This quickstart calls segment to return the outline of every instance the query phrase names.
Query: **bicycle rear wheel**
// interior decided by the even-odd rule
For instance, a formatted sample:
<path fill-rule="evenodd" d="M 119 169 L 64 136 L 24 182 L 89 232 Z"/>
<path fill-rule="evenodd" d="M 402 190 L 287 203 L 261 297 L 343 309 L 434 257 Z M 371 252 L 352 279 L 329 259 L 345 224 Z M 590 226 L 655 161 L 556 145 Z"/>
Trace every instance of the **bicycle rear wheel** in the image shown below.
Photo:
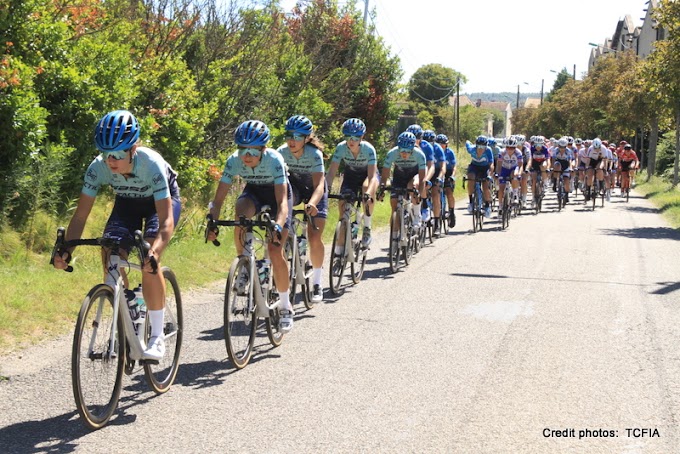
<path fill-rule="evenodd" d="M 363 275 L 367 253 L 367 249 L 364 249 L 361 245 L 361 240 L 358 238 L 352 238 L 352 245 L 354 249 L 354 253 L 355 259 L 350 265 L 351 273 L 351 277 L 354 284 L 358 284 L 361 280 Z"/>
<path fill-rule="evenodd" d="M 399 217 L 396 211 L 392 213 L 390 223 L 390 241 L 388 250 L 389 258 L 389 264 L 391 272 L 396 273 L 399 267 L 399 262 L 402 249 L 400 246 L 401 235 L 400 234 Z"/>
<path fill-rule="evenodd" d="M 144 363 L 144 371 L 147 382 L 156 394 L 166 393 L 174 381 L 177 373 L 182 342 L 183 328 L 183 314 L 182 301 L 179 287 L 176 277 L 171 269 L 163 266 L 162 271 L 165 282 L 165 308 L 163 332 L 166 350 L 163 359 L 158 364 Z M 147 340 L 150 335 L 150 326 L 149 319 L 147 316 Z"/>
<path fill-rule="evenodd" d="M 253 300 L 251 289 L 255 277 L 249 276 L 250 266 L 250 257 L 239 257 L 232 262 L 227 281 L 225 293 L 224 318 L 224 335 L 228 356 L 237 369 L 241 369 L 247 365 L 252 354 L 257 324 L 255 312 L 255 304 Z M 237 285 L 238 276 L 243 268 L 248 276 L 247 284 L 241 288 Z"/>
<path fill-rule="evenodd" d="M 295 304 L 295 300 L 297 291 L 297 284 L 303 284 L 296 281 L 297 271 L 298 257 L 296 253 L 296 239 L 293 235 L 288 235 L 285 246 L 284 254 L 288 263 L 289 275 L 289 297 L 292 304 Z"/>
<path fill-rule="evenodd" d="M 341 254 L 336 254 L 336 247 L 339 241 L 341 231 L 343 222 L 338 220 L 335 231 L 332 244 L 330 259 L 330 269 L 329 278 L 330 290 L 335 295 L 341 294 L 340 287 L 347 261 L 347 257 L 344 250 L 347 245 L 344 246 Z M 346 231 L 341 233 L 345 235 Z M 333 266 L 337 263 L 337 266 Z"/>
<path fill-rule="evenodd" d="M 303 300 L 306 308 L 311 309 L 316 305 L 312 301 L 312 285 L 313 267 L 308 255 L 303 265 L 304 269 L 304 281 L 301 285 L 301 291 L 303 295 Z"/>
<path fill-rule="evenodd" d="M 279 329 L 280 317 L 278 309 L 269 309 L 269 316 L 264 320 L 267 333 L 270 342 L 274 347 L 278 347 L 283 342 L 284 333 Z M 276 302 L 277 297 L 277 293 L 270 290 L 267 291 L 266 299 L 270 305 Z"/>
<path fill-rule="evenodd" d="M 77 409 L 85 424 L 92 429 L 99 429 L 107 423 L 117 407 L 122 385 L 122 379 L 125 360 L 125 339 L 122 320 L 119 316 L 114 332 L 113 292 L 110 287 L 104 284 L 99 284 L 91 289 L 82 304 L 75 328 L 72 350 L 72 359 L 71 368 L 73 392 Z M 114 350 L 110 351 L 110 338 L 115 335 Z"/>

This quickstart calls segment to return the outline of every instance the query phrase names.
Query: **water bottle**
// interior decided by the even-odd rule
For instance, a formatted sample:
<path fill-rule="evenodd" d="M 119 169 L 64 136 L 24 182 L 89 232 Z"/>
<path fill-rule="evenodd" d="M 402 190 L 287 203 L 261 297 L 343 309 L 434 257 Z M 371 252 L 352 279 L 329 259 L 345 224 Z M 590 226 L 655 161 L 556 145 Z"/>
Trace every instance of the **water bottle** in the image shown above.
<path fill-rule="evenodd" d="M 136 336 L 143 342 L 145 334 L 144 328 L 147 312 L 147 308 L 143 296 L 142 287 L 140 283 L 134 290 L 135 300 L 139 316 L 133 322 Z"/>
<path fill-rule="evenodd" d="M 256 262 L 257 266 L 258 274 L 260 282 L 262 288 L 269 288 L 269 281 L 270 265 L 271 263 L 269 259 L 263 259 Z"/>
<path fill-rule="evenodd" d="M 299 254 L 302 258 L 306 255 L 307 249 L 307 239 L 304 237 L 300 237 L 298 242 L 298 248 Z"/>
<path fill-rule="evenodd" d="M 358 224 L 356 222 L 352 222 L 352 237 L 355 238 L 358 236 L 359 228 Z"/>
<path fill-rule="evenodd" d="M 132 290 L 124 289 L 124 293 L 125 299 L 127 303 L 130 317 L 133 323 L 139 318 L 139 310 L 137 305 L 135 292 Z"/>

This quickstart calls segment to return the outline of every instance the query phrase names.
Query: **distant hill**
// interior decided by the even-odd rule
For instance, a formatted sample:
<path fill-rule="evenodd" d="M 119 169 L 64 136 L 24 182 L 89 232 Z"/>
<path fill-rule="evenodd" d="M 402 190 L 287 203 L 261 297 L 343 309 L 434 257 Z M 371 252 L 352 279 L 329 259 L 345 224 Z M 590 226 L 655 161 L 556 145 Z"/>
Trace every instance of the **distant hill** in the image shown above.
<path fill-rule="evenodd" d="M 516 92 L 501 92 L 497 93 L 462 93 L 469 97 L 472 102 L 474 102 L 479 99 L 483 101 L 492 102 L 503 101 L 512 103 L 513 109 L 516 108 L 517 94 Z M 540 98 L 540 93 L 524 93 L 520 92 L 520 105 L 523 105 L 526 98 Z"/>

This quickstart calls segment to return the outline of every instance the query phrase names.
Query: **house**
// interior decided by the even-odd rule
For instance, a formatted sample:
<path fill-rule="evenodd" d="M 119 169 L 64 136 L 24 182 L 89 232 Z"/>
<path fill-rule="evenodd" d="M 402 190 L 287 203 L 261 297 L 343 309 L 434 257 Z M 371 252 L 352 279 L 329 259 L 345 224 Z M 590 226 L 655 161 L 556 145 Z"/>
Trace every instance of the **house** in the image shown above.
<path fill-rule="evenodd" d="M 606 39 L 603 45 L 590 44 L 596 47 L 591 49 L 589 60 L 589 68 L 595 65 L 596 60 L 604 55 L 614 53 L 630 51 L 644 59 L 653 51 L 654 43 L 665 38 L 665 30 L 659 27 L 653 16 L 654 11 L 658 8 L 659 0 L 647 0 L 647 6 L 644 10 L 646 13 L 644 18 L 639 19 L 643 21 L 642 26 L 635 26 L 632 17 L 628 15 L 618 21 L 615 31 L 612 37 Z"/>
<path fill-rule="evenodd" d="M 524 103 L 523 107 L 526 108 L 539 108 L 542 103 L 542 102 L 541 98 L 537 98 L 527 97 Z"/>

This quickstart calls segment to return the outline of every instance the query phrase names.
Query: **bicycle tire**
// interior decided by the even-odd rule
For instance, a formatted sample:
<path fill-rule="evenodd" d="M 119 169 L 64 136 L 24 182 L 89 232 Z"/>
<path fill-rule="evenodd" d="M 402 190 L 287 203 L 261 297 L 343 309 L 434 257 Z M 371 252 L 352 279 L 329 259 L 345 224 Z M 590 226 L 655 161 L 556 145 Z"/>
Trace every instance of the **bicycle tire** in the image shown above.
<path fill-rule="evenodd" d="M 335 252 L 343 221 L 338 221 L 333 238 L 330 258 L 329 285 L 331 292 L 335 295 L 340 295 L 341 293 L 340 287 L 347 261 L 347 256 L 344 250 L 341 256 L 337 256 Z M 337 258 L 339 258 L 341 264 L 338 275 L 334 275 L 333 265 Z M 345 227 L 349 229 L 349 226 Z"/>
<path fill-rule="evenodd" d="M 629 188 L 626 188 L 626 200 L 627 204 L 629 202 L 629 198 L 630 190 Z"/>
<path fill-rule="evenodd" d="M 363 275 L 367 253 L 367 249 L 364 249 L 361 245 L 361 241 L 358 237 L 356 238 L 352 238 L 352 245 L 354 249 L 355 260 L 350 263 L 351 275 L 352 280 L 354 284 L 358 284 L 361 280 Z"/>
<path fill-rule="evenodd" d="M 299 257 L 296 242 L 296 238 L 292 235 L 288 235 L 285 246 L 284 255 L 289 266 L 289 297 L 292 304 L 295 304 L 297 291 L 297 266 Z"/>
<path fill-rule="evenodd" d="M 246 270 L 250 270 L 250 257 L 245 256 L 236 258 L 232 263 L 227 280 L 225 292 L 224 317 L 224 335 L 227 352 L 231 361 L 237 369 L 241 369 L 247 365 L 252 355 L 257 325 L 255 306 L 250 288 L 254 285 L 252 280 L 259 277 L 249 276 L 248 283 L 244 290 L 245 295 L 240 295 L 235 285 L 238 274 L 244 266 Z"/>
<path fill-rule="evenodd" d="M 396 273 L 399 268 L 399 262 L 402 249 L 400 245 L 401 235 L 397 233 L 397 238 L 394 238 L 395 227 L 397 228 L 397 232 L 399 232 L 398 220 L 399 218 L 398 214 L 395 210 L 391 215 L 390 224 L 390 229 L 389 234 L 390 238 L 390 242 L 388 250 L 389 258 L 389 265 L 391 273 Z"/>
<path fill-rule="evenodd" d="M 409 265 L 414 252 L 414 247 L 415 243 L 412 222 L 410 215 L 406 212 L 404 215 L 404 222 L 406 227 L 405 229 L 407 237 L 406 245 L 402 247 L 402 254 L 404 258 L 404 264 Z"/>
<path fill-rule="evenodd" d="M 99 284 L 91 289 L 82 303 L 75 327 L 72 351 L 71 374 L 73 392 L 77 410 L 87 427 L 96 430 L 105 426 L 117 408 L 122 386 L 122 379 L 125 362 L 125 338 L 122 318 L 118 316 L 117 325 L 114 358 L 108 359 L 112 325 L 113 325 L 113 293 L 110 287 L 104 284 Z M 103 379 L 108 382 L 105 386 L 99 376 L 103 372 L 111 377 Z M 90 381 L 83 376 L 89 371 L 94 373 L 94 378 Z M 89 353 L 90 344 L 94 346 L 94 351 Z M 90 315 L 101 318 L 89 320 Z M 99 394 L 101 398 L 96 398 L 93 394 Z M 84 347 L 85 355 L 81 354 Z"/>
<path fill-rule="evenodd" d="M 473 232 L 477 233 L 478 229 L 478 225 L 479 209 L 478 204 L 479 206 L 479 201 L 477 195 L 476 190 L 477 189 L 473 190 L 472 201 L 473 228 Z"/>
<path fill-rule="evenodd" d="M 269 316 L 264 321 L 265 326 L 268 338 L 273 347 L 278 347 L 283 342 L 284 333 L 280 331 L 279 327 L 280 319 L 280 315 L 277 309 L 269 309 Z M 276 296 L 274 296 L 279 294 L 271 289 L 266 290 L 265 299 L 268 303 L 270 305 L 276 302 Z M 276 287 L 273 278 L 272 280 L 272 287 Z"/>
<path fill-rule="evenodd" d="M 304 304 L 307 309 L 312 309 L 316 304 L 312 300 L 312 287 L 311 283 L 313 272 L 313 267 L 310 260 L 308 254 L 306 257 L 305 263 L 303 264 L 304 268 L 304 284 L 301 284 L 301 290 L 303 297 Z"/>
<path fill-rule="evenodd" d="M 175 275 L 169 267 L 163 267 L 161 271 L 166 282 L 165 310 L 163 331 L 166 349 L 164 357 L 158 364 L 144 363 L 145 380 L 156 394 L 164 394 L 174 382 L 178 369 L 183 333 L 183 312 L 182 301 L 179 286 Z M 147 340 L 150 336 L 150 327 L 149 317 L 146 318 Z"/>

